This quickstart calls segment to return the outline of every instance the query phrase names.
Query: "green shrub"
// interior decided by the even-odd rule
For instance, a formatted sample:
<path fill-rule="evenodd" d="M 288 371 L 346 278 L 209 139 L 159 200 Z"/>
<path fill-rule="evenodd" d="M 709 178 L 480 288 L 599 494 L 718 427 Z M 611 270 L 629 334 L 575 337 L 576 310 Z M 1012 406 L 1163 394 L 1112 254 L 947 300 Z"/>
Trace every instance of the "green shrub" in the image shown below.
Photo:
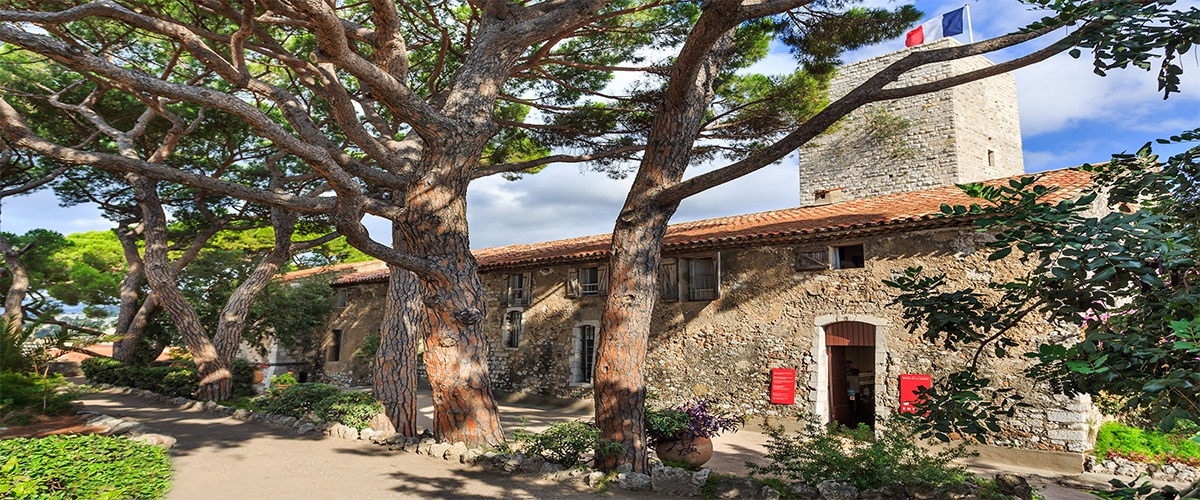
<path fill-rule="evenodd" d="M 17 498 L 45 498 L 49 499 L 70 498 L 138 499 L 161 498 L 170 486 L 171 467 L 165 451 L 155 446 L 134 442 L 124 438 L 94 435 L 72 436 L 53 435 L 37 439 L 15 439 L 0 441 L 0 489 L 6 486 L 21 491 L 13 494 Z"/>
<path fill-rule="evenodd" d="M 1103 457 L 1114 455 L 1150 463 L 1161 463 L 1165 461 L 1179 461 L 1200 465 L 1200 443 L 1190 439 L 1190 433 L 1179 432 L 1165 433 L 1158 431 L 1147 431 L 1111 420 L 1102 425 L 1098 433 L 1095 450 L 1096 456 Z"/>
<path fill-rule="evenodd" d="M 786 435 L 781 428 L 768 428 L 767 458 L 770 464 L 764 466 L 747 462 L 750 473 L 780 476 L 814 485 L 826 480 L 838 480 L 850 483 L 863 490 L 926 483 L 936 486 L 967 482 L 973 478 L 964 468 L 950 465 L 952 461 L 972 455 L 962 445 L 936 453 L 919 446 L 914 432 L 895 423 L 878 437 L 866 426 L 861 425 L 857 430 L 843 433 L 826 431 L 821 425 L 810 421 L 804 430 L 794 435 Z"/>
<path fill-rule="evenodd" d="M 12 425 L 24 425 L 30 422 L 35 415 L 56 415 L 69 412 L 73 406 L 73 402 L 80 394 L 80 389 L 68 382 L 60 375 L 55 374 L 45 377 L 35 374 L 8 372 L 1 372 L 0 377 L 0 422 Z"/>
<path fill-rule="evenodd" d="M 283 385 L 293 385 L 299 382 L 291 372 L 273 375 L 270 380 L 272 386 Z"/>
<path fill-rule="evenodd" d="M 583 465 L 587 461 L 587 456 L 595 451 L 600 445 L 600 436 L 599 429 L 592 423 L 581 421 L 571 421 L 554 423 L 545 431 L 541 433 L 530 433 L 520 430 L 513 434 L 516 439 L 527 443 L 525 451 L 531 455 L 540 456 L 549 462 L 569 467 L 575 467 Z"/>
<path fill-rule="evenodd" d="M 299 383 L 291 386 L 281 391 L 277 390 L 271 392 L 258 404 L 263 404 L 262 409 L 267 412 L 286 415 L 297 418 L 301 418 L 313 411 L 315 405 L 327 397 L 335 395 L 342 391 L 338 388 L 329 384 L 317 383 Z"/>
<path fill-rule="evenodd" d="M 325 421 L 337 422 L 359 429 L 368 427 L 373 417 L 383 411 L 383 404 L 369 393 L 357 392 L 340 392 L 324 398 L 313 406 L 313 413 L 319 418 Z"/>
<path fill-rule="evenodd" d="M 81 367 L 86 377 L 94 383 L 105 383 L 121 386 L 138 388 L 173 397 L 191 397 L 198 389 L 199 378 L 194 363 L 190 361 L 173 361 L 165 365 L 128 365 L 109 358 L 89 358 L 81 363 Z M 253 366 L 243 360 L 236 360 L 232 367 L 233 397 L 253 395 Z"/>

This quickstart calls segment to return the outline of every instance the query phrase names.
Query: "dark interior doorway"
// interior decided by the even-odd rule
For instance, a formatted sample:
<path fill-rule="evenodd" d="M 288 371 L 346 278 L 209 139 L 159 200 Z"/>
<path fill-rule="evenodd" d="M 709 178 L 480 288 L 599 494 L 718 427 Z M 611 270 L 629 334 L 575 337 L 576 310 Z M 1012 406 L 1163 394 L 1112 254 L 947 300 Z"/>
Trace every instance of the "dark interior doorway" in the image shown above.
<path fill-rule="evenodd" d="M 856 427 L 861 423 L 873 428 L 875 417 L 875 325 L 856 322 L 840 322 L 825 326 L 829 373 L 831 421 L 852 428 Z"/>

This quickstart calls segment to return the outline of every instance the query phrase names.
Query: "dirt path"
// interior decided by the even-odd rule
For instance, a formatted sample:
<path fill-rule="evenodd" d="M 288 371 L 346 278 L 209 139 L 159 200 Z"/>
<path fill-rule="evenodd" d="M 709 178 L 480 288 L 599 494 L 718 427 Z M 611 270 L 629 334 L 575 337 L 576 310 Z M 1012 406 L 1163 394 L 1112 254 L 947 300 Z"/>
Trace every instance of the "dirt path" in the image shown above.
<path fill-rule="evenodd" d="M 252 498 L 256 499 L 415 498 L 597 498 L 582 483 L 558 484 L 525 476 L 511 476 L 485 471 L 481 468 L 433 460 L 416 454 L 395 452 L 364 442 L 350 441 L 310 434 L 296 435 L 294 431 L 267 424 L 241 421 L 208 412 L 180 409 L 142 398 L 99 391 L 82 399 L 87 409 L 120 418 L 140 421 L 179 440 L 172 452 L 175 471 L 170 499 Z"/>

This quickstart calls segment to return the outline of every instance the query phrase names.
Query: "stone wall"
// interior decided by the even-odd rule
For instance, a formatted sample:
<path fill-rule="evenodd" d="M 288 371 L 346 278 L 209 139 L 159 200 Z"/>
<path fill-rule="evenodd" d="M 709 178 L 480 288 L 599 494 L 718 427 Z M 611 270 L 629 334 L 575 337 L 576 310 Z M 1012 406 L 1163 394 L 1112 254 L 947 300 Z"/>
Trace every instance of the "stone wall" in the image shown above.
<path fill-rule="evenodd" d="M 947 273 L 951 286 L 983 288 L 990 279 L 1009 279 L 1015 271 L 1016 259 L 987 262 L 989 236 L 966 229 L 945 228 L 809 244 L 731 248 L 674 257 L 719 257 L 720 266 L 720 295 L 716 300 L 657 302 L 654 312 L 646 374 L 648 386 L 664 403 L 673 404 L 700 397 L 716 400 L 756 420 L 766 418 L 778 423 L 811 414 L 828 415 L 828 376 L 823 325 L 848 319 L 876 325 L 875 414 L 894 414 L 899 400 L 898 378 L 904 373 L 930 373 L 936 379 L 968 361 L 970 353 L 942 351 L 906 330 L 898 306 L 889 306 L 894 294 L 881 281 L 896 277 L 905 267 L 921 265 L 930 273 Z M 574 398 L 591 398 L 591 384 L 576 382 L 579 325 L 599 325 L 604 296 L 568 298 L 566 284 L 569 267 L 602 265 L 598 262 L 482 273 L 487 303 L 485 330 L 489 343 L 489 365 L 495 390 Z M 984 363 L 996 385 L 1017 388 L 1033 406 L 1006 423 L 999 444 L 1034 449 L 1081 452 L 1090 447 L 1092 427 L 1097 418 L 1088 399 L 1049 394 L 1046 387 L 1034 387 L 1022 374 L 1029 362 L 1018 353 L 1045 340 L 1071 337 L 1074 333 L 1044 322 L 1027 322 L 1013 336 L 1024 345 L 1009 350 L 1017 355 Z M 342 362 L 327 362 L 326 369 L 335 380 L 356 378 L 363 373 L 349 358 L 367 336 L 376 334 L 383 309 L 384 284 L 350 285 L 347 306 L 329 324 L 346 332 Z M 798 253 L 857 243 L 864 244 L 866 267 L 857 269 L 795 271 Z M 795 368 L 798 374 L 796 405 L 769 404 L 770 368 Z M 530 273 L 533 283 L 530 304 L 515 308 L 503 304 L 505 276 L 510 273 Z M 516 308 L 523 312 L 523 329 L 517 348 L 506 347 L 503 333 L 506 313 Z"/>
<path fill-rule="evenodd" d="M 869 105 L 849 115 L 829 131 L 800 150 L 800 205 L 814 204 L 816 191 L 841 189 L 845 200 L 1018 175 L 1024 172 L 1014 76 L 1005 74 L 930 94 Z M 958 45 L 953 38 L 945 38 L 932 43 L 895 52 L 841 67 L 831 84 L 830 99 L 836 100 L 891 63 L 913 51 Z M 993 65 L 983 57 L 977 57 L 926 66 L 906 73 L 895 86 L 905 86 L 933 81 Z"/>
<path fill-rule="evenodd" d="M 664 403 L 678 403 L 698 396 L 717 400 L 755 418 L 794 419 L 810 413 L 826 414 L 828 397 L 823 325 L 841 319 L 879 324 L 876 354 L 876 415 L 895 413 L 899 397 L 898 378 L 903 373 L 931 373 L 935 377 L 967 362 L 969 353 L 941 351 L 905 330 L 898 306 L 888 306 L 894 294 L 881 283 L 907 267 L 921 265 L 930 273 L 947 273 L 953 286 L 982 286 L 989 280 L 1010 278 L 1016 260 L 986 261 L 988 236 L 964 229 L 939 229 L 862 239 L 793 246 L 769 246 L 720 250 L 721 296 L 711 301 L 658 302 L 655 306 L 646 375 L 648 386 Z M 484 273 L 489 310 L 486 332 L 491 344 L 490 367 L 497 390 L 524 391 L 561 397 L 590 397 L 591 386 L 573 382 L 571 365 L 578 362 L 576 333 L 580 324 L 598 324 L 604 297 L 567 298 L 565 283 L 570 265 L 510 272 L 533 272 L 533 300 L 523 311 L 524 327 L 518 348 L 503 346 L 504 311 L 511 309 L 501 305 L 505 271 Z M 1089 400 L 1047 395 L 1046 387 L 1034 387 L 1022 374 L 1029 362 L 1017 355 L 985 364 L 998 385 L 1018 388 L 1034 406 L 1008 422 L 1000 444 L 1039 449 L 1081 451 L 1088 448 L 1092 405 Z M 867 261 L 865 269 L 794 271 L 797 252 L 864 242 Z M 774 405 L 768 402 L 770 368 L 795 368 L 798 372 L 797 405 Z M 1043 322 L 1024 324 L 1014 335 L 1027 346 L 1073 334 Z"/>

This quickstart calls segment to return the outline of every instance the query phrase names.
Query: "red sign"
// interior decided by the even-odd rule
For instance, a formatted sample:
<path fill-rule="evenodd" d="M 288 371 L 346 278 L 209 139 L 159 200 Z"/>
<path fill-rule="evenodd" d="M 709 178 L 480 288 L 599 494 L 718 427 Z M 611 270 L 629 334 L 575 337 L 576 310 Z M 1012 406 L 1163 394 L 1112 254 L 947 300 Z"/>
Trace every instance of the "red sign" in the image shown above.
<path fill-rule="evenodd" d="M 931 375 L 927 374 L 902 374 L 900 377 L 900 413 L 915 413 L 916 409 L 915 405 L 918 401 L 917 390 L 922 387 L 927 388 L 931 386 Z"/>
<path fill-rule="evenodd" d="M 789 368 L 776 368 L 771 370 L 770 403 L 791 405 L 795 403 L 795 392 L 796 370 Z"/>

